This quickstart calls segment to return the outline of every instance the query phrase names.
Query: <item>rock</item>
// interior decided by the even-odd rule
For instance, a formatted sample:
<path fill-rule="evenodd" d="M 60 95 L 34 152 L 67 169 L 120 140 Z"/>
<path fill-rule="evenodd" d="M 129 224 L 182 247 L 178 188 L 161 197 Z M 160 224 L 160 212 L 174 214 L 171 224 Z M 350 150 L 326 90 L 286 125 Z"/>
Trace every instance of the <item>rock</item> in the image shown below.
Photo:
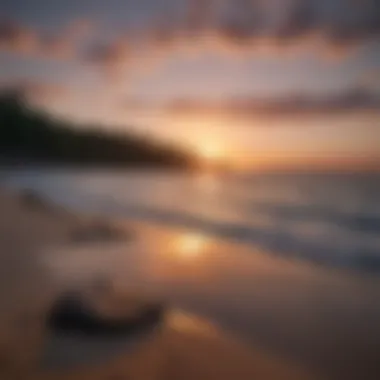
<path fill-rule="evenodd" d="M 48 327 L 54 331 L 65 332 L 70 332 L 83 335 L 109 335 L 123 333 L 131 333 L 140 331 L 158 324 L 162 320 L 164 309 L 163 305 L 159 303 L 142 301 L 141 303 L 137 303 L 133 300 L 125 299 L 123 305 L 123 300 L 120 296 L 117 300 L 110 295 L 103 295 L 93 302 L 90 301 L 78 292 L 71 292 L 60 297 L 53 305 L 48 317 Z M 117 305 L 113 309 L 109 307 L 110 301 Z M 123 313 L 123 306 L 126 306 L 127 311 Z M 127 302 L 133 302 L 136 303 L 128 306 Z M 134 309 L 132 313 L 130 309 Z"/>

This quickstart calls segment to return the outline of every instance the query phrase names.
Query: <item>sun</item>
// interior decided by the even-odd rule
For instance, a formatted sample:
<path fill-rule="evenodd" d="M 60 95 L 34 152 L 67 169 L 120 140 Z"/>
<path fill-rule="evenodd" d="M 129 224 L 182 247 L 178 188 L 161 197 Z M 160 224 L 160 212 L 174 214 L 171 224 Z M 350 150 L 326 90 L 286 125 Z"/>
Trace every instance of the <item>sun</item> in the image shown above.
<path fill-rule="evenodd" d="M 201 255 L 206 248 L 208 241 L 206 237 L 202 235 L 198 234 L 193 234 L 189 233 L 191 234 L 186 234 L 180 237 L 177 242 L 177 251 L 180 256 L 189 258 L 194 257 Z"/>
<path fill-rule="evenodd" d="M 215 144 L 210 143 L 204 144 L 199 146 L 198 150 L 199 156 L 208 161 L 217 161 L 222 158 L 223 155 L 221 147 Z"/>

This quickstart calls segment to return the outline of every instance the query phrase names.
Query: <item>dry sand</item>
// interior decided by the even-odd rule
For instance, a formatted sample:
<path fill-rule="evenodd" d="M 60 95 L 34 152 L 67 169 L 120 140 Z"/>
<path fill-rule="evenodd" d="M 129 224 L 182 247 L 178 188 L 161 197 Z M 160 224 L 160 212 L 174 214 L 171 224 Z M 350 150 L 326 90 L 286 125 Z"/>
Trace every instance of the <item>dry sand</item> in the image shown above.
<path fill-rule="evenodd" d="M 310 375 L 296 366 L 266 353 L 260 349 L 249 348 L 218 328 L 213 323 L 186 313 L 169 309 L 162 325 L 140 336 L 116 342 L 88 341 L 84 338 L 53 335 L 48 331 L 45 324 L 47 313 L 53 301 L 64 289 L 82 285 L 101 268 L 109 274 L 114 270 L 115 278 L 124 279 L 123 292 L 129 285 L 146 293 L 155 287 L 155 296 L 164 296 L 166 288 L 173 289 L 176 285 L 175 276 L 188 275 L 181 273 L 181 266 L 175 265 L 168 259 L 160 259 L 158 254 L 149 260 L 146 252 L 158 251 L 161 245 L 171 241 L 172 237 L 158 232 L 140 229 L 145 245 L 141 256 L 137 255 L 135 243 L 123 242 L 111 233 L 101 233 L 102 239 L 91 238 L 91 233 L 77 233 L 92 225 L 91 218 L 77 216 L 35 199 L 0 190 L 0 379 L 82 379 L 137 379 L 310 379 Z M 190 275 L 197 279 L 200 286 L 210 273 L 202 272 L 202 267 L 189 265 Z M 124 268 L 117 266 L 121 250 L 129 260 Z M 206 297 L 210 292 L 213 280 L 218 284 L 218 279 L 209 277 L 204 290 Z M 109 248 L 110 240 L 119 240 L 113 250 Z M 73 367 L 68 364 L 74 359 L 80 361 Z M 133 264 L 141 271 L 134 274 Z M 128 256 L 132 249 L 134 256 Z"/>

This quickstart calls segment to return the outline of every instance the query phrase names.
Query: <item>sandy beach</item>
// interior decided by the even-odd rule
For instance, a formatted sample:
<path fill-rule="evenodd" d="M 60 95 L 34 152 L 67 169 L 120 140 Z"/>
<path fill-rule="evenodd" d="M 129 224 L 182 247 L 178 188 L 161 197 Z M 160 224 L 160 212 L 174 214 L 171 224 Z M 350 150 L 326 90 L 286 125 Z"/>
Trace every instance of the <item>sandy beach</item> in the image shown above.
<path fill-rule="evenodd" d="M 380 372 L 377 356 L 380 345 L 379 309 L 380 281 L 376 278 L 344 273 L 281 259 L 250 248 L 198 235 L 192 232 L 118 220 L 103 222 L 113 224 L 106 234 L 99 230 L 99 219 L 88 216 L 79 216 L 39 199 L 1 189 L 0 194 L 0 282 L 1 331 L 0 336 L 0 379 L 300 379 L 377 379 Z M 116 342 L 86 342 L 71 336 L 53 336 L 46 326 L 46 318 L 55 299 L 66 290 L 82 287 L 99 277 L 111 279 L 115 291 L 147 299 L 162 300 L 167 308 L 163 324 L 141 335 L 121 338 Z"/>
<path fill-rule="evenodd" d="M 380 380 L 380 0 L 4 0 L 0 4 L 0 380 Z"/>
<path fill-rule="evenodd" d="M 78 242 L 78 231 L 89 231 L 93 226 L 92 218 L 73 215 L 57 207 L 27 199 L 23 196 L 1 190 L 0 205 L 2 217 L 0 221 L 1 279 L 1 337 L 0 341 L 1 361 L 1 379 L 202 379 L 219 378 L 305 379 L 312 378 L 296 366 L 257 350 L 250 349 L 204 319 L 169 307 L 163 324 L 160 328 L 138 337 L 124 337 L 117 343 L 91 341 L 87 346 L 73 337 L 51 335 L 46 327 L 46 318 L 52 303 L 65 290 L 81 286 L 98 274 L 99 254 L 106 255 L 109 249 L 108 267 L 101 265 L 104 274 L 110 275 L 115 271 L 118 258 L 112 251 L 122 246 L 124 251 L 134 250 L 135 246 L 126 240 L 122 242 L 108 238 L 101 242 L 94 236 Z M 148 289 L 129 277 L 125 283 L 124 291 L 147 293 Z M 92 359 L 90 347 L 96 345 L 103 346 L 104 354 L 95 354 L 96 360 Z M 74 365 L 69 363 L 70 352 L 75 352 L 78 363 Z M 94 251 L 94 259 L 86 263 L 86 253 Z M 151 239 L 157 233 L 152 231 Z"/>

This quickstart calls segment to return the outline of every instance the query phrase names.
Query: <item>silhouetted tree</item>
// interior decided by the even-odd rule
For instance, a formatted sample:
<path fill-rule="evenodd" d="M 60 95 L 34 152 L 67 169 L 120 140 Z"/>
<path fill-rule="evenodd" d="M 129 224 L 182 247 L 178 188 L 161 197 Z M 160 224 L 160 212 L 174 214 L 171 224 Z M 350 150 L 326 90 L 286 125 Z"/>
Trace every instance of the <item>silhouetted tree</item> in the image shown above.
<path fill-rule="evenodd" d="M 56 119 L 46 113 L 32 108 L 25 100 L 22 94 L 15 91 L 10 91 L 0 94 L 0 159 L 6 160 L 13 159 L 21 159 L 31 162 L 41 162 L 61 164 L 122 166 L 138 165 L 143 166 L 190 167 L 192 159 L 186 152 L 150 138 L 139 136 L 135 134 L 118 134 L 105 131 L 95 127 L 83 129 L 70 122 Z"/>

